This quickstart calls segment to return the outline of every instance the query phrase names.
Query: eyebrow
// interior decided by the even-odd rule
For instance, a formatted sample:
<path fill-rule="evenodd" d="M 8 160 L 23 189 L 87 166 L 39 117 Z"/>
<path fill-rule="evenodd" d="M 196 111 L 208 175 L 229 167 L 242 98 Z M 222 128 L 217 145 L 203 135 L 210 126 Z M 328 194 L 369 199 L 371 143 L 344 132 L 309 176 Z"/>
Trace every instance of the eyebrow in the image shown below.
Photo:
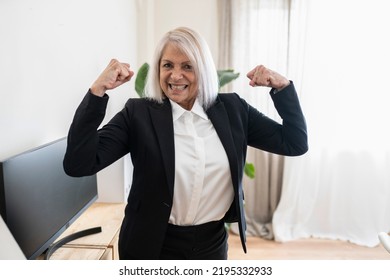
<path fill-rule="evenodd" d="M 171 60 L 167 59 L 161 59 L 160 63 L 164 62 L 168 62 L 173 64 L 173 62 Z M 185 64 L 191 64 L 191 60 L 190 62 L 189 60 L 181 63 L 182 65 Z"/>

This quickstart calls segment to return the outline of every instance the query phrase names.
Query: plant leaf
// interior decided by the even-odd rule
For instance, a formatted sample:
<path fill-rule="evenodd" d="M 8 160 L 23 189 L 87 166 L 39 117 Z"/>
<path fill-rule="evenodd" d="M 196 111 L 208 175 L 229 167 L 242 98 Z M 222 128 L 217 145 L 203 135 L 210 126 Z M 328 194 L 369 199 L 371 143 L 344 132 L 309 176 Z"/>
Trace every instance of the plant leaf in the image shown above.
<path fill-rule="evenodd" d="M 234 70 L 232 69 L 227 69 L 225 70 L 217 70 L 217 72 L 219 80 L 219 84 L 220 88 L 232 81 L 238 78 L 240 74 L 241 73 L 234 73 Z"/>
<path fill-rule="evenodd" d="M 247 176 L 252 179 L 255 177 L 255 169 L 253 164 L 251 163 L 246 162 L 244 167 L 244 171 Z"/>
<path fill-rule="evenodd" d="M 140 98 L 144 97 L 144 90 L 146 82 L 146 78 L 148 73 L 149 67 L 148 63 L 144 63 L 139 69 L 136 77 L 135 84 L 135 89 Z"/>

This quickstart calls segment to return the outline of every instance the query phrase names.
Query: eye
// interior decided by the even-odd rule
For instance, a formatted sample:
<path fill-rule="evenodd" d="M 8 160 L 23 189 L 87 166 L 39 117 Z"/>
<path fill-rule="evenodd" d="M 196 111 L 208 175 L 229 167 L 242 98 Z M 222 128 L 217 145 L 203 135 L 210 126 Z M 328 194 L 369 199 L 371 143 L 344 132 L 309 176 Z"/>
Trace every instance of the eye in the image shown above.
<path fill-rule="evenodd" d="M 192 65 L 188 64 L 186 64 L 182 67 L 186 70 L 189 71 L 193 69 Z"/>
<path fill-rule="evenodd" d="M 160 66 L 163 68 L 167 68 L 168 69 L 172 67 L 172 64 L 167 62 L 168 63 L 164 63 Z"/>

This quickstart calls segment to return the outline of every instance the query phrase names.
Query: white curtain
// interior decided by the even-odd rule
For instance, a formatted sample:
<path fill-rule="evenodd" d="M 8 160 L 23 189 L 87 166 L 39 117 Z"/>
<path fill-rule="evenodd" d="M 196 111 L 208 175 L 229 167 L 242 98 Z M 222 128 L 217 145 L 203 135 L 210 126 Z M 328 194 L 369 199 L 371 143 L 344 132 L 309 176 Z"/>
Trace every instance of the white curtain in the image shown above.
<path fill-rule="evenodd" d="M 285 75 L 295 83 L 308 124 L 310 150 L 305 156 L 294 158 L 284 158 L 284 168 L 276 168 L 281 177 L 281 198 L 274 213 L 267 201 L 268 214 L 273 213 L 272 224 L 275 240 L 283 242 L 300 238 L 314 237 L 346 240 L 360 245 L 373 246 L 378 244 L 378 231 L 390 232 L 390 129 L 388 123 L 390 119 L 388 82 L 390 59 L 390 47 L 388 31 L 390 24 L 387 1 L 332 0 L 326 1 L 294 0 L 234 0 L 231 4 L 231 16 L 232 68 L 242 73 L 242 78 L 233 84 L 233 89 L 261 111 L 278 120 L 266 90 L 248 88 L 245 73 L 258 64 L 263 64 Z M 262 214 L 258 208 L 265 196 L 259 197 L 257 189 L 263 190 L 264 186 L 255 181 L 255 186 L 244 187 L 250 225 L 253 216 L 257 222 Z M 269 165 L 268 161 L 254 164 L 257 171 Z M 255 158 L 259 152 L 250 150 L 248 154 L 248 160 Z M 262 235 L 253 230 L 254 235 Z M 268 194 L 276 190 L 270 189 Z"/>
<path fill-rule="evenodd" d="M 289 1 L 283 0 L 242 1 L 230 0 L 220 0 L 221 20 L 219 69 L 231 68 L 240 73 L 239 79 L 230 84 L 226 91 L 235 91 L 248 102 L 269 116 L 279 121 L 279 117 L 268 94 L 269 89 L 263 88 L 250 88 L 246 74 L 256 66 L 262 64 L 286 74 L 287 70 L 289 19 Z M 255 179 L 244 177 L 245 207 L 247 222 L 247 234 L 272 239 L 273 235 L 272 226 L 272 217 L 280 199 L 282 185 L 283 163 L 283 157 L 250 148 L 249 147 L 246 161 L 255 164 Z M 232 225 L 231 229 L 234 233 L 238 232 L 237 225 Z"/>
<path fill-rule="evenodd" d="M 278 208 L 274 214 L 273 223 L 276 241 L 285 241 L 312 236 L 322 238 L 339 239 L 370 247 L 379 244 L 378 233 L 381 231 L 390 232 L 390 138 L 388 100 L 389 92 L 388 82 L 390 59 L 390 43 L 388 33 L 390 22 L 387 1 L 373 1 L 332 0 L 328 1 L 292 1 L 292 31 L 306 32 L 298 34 L 292 32 L 289 75 L 297 77 L 300 84 L 301 99 L 308 123 L 310 149 L 308 154 L 301 158 L 286 159 L 284 174 L 282 197 Z M 298 26 L 302 19 L 306 18 L 306 27 Z M 298 45 L 305 52 L 300 56 Z"/>

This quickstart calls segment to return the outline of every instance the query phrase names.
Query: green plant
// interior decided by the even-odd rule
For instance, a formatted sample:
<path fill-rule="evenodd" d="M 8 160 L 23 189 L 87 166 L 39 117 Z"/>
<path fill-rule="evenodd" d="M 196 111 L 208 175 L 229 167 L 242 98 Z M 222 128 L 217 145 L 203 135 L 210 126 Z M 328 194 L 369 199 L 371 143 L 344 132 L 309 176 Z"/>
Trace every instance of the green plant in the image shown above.
<path fill-rule="evenodd" d="M 147 76 L 149 68 L 149 64 L 148 63 L 144 63 L 139 69 L 136 76 L 135 85 L 135 89 L 140 98 L 144 98 L 144 90 Z M 238 78 L 239 77 L 239 73 L 235 73 L 233 69 L 228 69 L 224 70 L 217 70 L 217 72 L 219 80 L 219 86 L 220 88 L 234 80 Z M 253 179 L 255 176 L 255 169 L 253 164 L 251 163 L 246 163 L 244 168 L 244 172 L 249 178 Z"/>
<path fill-rule="evenodd" d="M 149 67 L 148 63 L 144 63 L 138 70 L 135 82 L 135 89 L 139 97 L 143 98 L 144 96 L 144 90 L 146 82 L 146 78 L 148 73 Z"/>

